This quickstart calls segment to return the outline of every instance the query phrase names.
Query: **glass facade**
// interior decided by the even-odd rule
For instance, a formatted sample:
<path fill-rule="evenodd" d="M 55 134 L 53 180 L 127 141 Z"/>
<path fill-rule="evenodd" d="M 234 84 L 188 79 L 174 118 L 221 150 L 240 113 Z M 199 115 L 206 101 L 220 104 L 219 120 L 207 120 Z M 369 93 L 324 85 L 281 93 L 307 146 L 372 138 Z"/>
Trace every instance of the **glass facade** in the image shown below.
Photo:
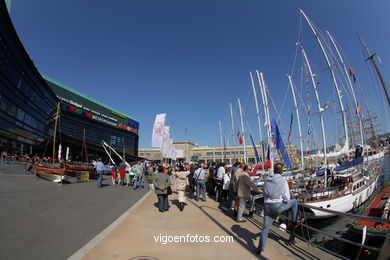
<path fill-rule="evenodd" d="M 122 156 L 125 152 L 126 159 L 130 161 L 138 159 L 138 137 L 139 121 L 129 116 L 103 104 L 42 75 L 38 72 L 19 39 L 11 21 L 4 1 L 0 1 L 0 146 L 0 151 L 6 151 L 11 153 L 47 155 L 52 153 L 51 145 L 48 141 L 52 133 L 53 117 L 57 104 L 61 101 L 61 108 L 59 124 L 59 130 L 57 134 L 57 144 L 61 143 L 63 159 L 68 146 L 70 150 L 70 159 L 79 160 L 83 159 L 82 152 L 84 136 L 84 131 L 89 159 L 93 159 L 97 157 L 108 157 L 101 145 L 102 140 L 112 146 Z M 113 158 L 118 162 L 118 158 L 113 154 Z"/>
<path fill-rule="evenodd" d="M 70 147 L 70 157 L 74 160 L 81 160 L 83 157 L 81 153 L 84 133 L 85 129 L 85 137 L 88 147 L 88 152 L 90 159 L 99 156 L 107 157 L 105 152 L 100 143 L 104 141 L 116 150 L 122 157 L 124 151 L 126 157 L 130 160 L 137 159 L 138 153 L 138 134 L 139 122 L 125 114 L 103 104 L 73 89 L 46 76 L 44 76 L 48 85 L 52 89 L 59 99 L 61 103 L 61 112 L 59 130 L 61 136 L 62 148 Z M 118 161 L 118 157 L 112 152 L 113 159 Z"/>
<path fill-rule="evenodd" d="M 0 109 L 0 150 L 15 153 L 40 153 L 48 132 L 47 125 L 58 100 L 56 96 L 47 85 L 45 81 L 36 69 L 20 41 L 10 20 L 4 1 L 0 1 Z"/>

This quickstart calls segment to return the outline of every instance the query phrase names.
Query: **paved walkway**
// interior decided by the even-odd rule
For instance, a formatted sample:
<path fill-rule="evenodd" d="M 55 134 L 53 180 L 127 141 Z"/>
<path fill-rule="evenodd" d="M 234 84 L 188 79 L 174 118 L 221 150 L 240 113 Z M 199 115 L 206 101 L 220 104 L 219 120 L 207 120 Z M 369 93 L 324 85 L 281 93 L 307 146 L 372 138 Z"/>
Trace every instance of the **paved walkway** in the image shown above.
<path fill-rule="evenodd" d="M 154 257 L 161 260 L 168 259 L 296 259 L 335 259 L 329 255 L 300 241 L 293 247 L 285 246 L 283 242 L 287 241 L 288 235 L 274 227 L 271 230 L 266 250 L 261 257 L 254 255 L 259 239 L 258 234 L 261 229 L 263 219 L 258 216 L 245 223 L 236 223 L 230 216 L 225 214 L 218 208 L 218 204 L 210 198 L 205 202 L 197 202 L 193 200 L 187 200 L 187 205 L 183 212 L 179 212 L 177 196 L 175 193 L 169 197 L 171 207 L 168 212 L 160 213 L 156 207 L 157 198 L 154 192 L 150 192 L 137 206 L 131 209 L 116 223 L 106 229 L 101 236 L 96 238 L 92 243 L 88 244 L 74 255 L 74 259 L 80 258 L 85 260 L 94 259 L 130 259 L 137 256 L 145 256 Z M 210 236 L 212 240 L 214 236 L 232 236 L 235 241 L 231 243 L 171 243 L 163 244 L 154 240 L 161 236 L 171 235 L 185 236 L 188 234 L 192 236 Z"/>

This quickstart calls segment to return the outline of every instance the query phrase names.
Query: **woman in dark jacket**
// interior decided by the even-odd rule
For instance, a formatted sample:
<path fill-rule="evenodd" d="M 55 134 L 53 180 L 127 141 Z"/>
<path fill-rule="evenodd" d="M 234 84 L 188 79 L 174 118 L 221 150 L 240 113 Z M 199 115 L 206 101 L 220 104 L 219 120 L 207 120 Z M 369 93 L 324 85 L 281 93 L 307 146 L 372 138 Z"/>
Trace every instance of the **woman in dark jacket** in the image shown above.
<path fill-rule="evenodd" d="M 164 167 L 159 165 L 158 169 L 158 173 L 155 174 L 153 178 L 153 182 L 158 199 L 158 207 L 160 212 L 168 211 L 169 209 L 168 196 L 168 191 L 167 190 L 170 185 L 169 177 L 168 175 L 164 173 Z"/>

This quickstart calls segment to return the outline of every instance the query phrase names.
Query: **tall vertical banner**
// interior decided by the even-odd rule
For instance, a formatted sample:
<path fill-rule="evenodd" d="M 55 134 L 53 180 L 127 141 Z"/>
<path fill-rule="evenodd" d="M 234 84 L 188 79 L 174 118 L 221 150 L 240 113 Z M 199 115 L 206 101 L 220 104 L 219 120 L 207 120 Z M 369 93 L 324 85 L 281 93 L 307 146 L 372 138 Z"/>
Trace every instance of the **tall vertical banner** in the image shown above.
<path fill-rule="evenodd" d="M 172 159 L 173 157 L 174 148 L 173 143 L 173 139 L 170 138 L 168 148 L 168 153 L 167 151 L 168 156 L 167 157 Z"/>
<path fill-rule="evenodd" d="M 168 126 L 164 126 L 163 136 L 162 141 L 161 149 L 160 150 L 163 155 L 163 156 L 168 157 L 169 147 L 170 135 L 169 130 L 170 132 L 170 127 Z"/>
<path fill-rule="evenodd" d="M 166 114 L 157 114 L 155 120 L 155 122 L 153 127 L 152 138 L 152 142 L 151 146 L 154 147 L 162 147 L 163 137 L 165 122 L 166 118 Z"/>

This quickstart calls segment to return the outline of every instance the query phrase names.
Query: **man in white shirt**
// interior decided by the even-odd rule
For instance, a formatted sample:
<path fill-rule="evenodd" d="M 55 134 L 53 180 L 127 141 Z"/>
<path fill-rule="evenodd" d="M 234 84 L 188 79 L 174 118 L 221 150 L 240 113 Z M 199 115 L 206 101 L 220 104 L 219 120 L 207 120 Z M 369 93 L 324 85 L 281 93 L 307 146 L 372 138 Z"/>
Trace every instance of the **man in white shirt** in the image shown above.
<path fill-rule="evenodd" d="M 221 202 L 223 187 L 223 179 L 226 174 L 225 165 L 224 163 L 221 163 L 218 168 L 215 180 L 216 190 L 216 200 L 217 202 Z"/>

